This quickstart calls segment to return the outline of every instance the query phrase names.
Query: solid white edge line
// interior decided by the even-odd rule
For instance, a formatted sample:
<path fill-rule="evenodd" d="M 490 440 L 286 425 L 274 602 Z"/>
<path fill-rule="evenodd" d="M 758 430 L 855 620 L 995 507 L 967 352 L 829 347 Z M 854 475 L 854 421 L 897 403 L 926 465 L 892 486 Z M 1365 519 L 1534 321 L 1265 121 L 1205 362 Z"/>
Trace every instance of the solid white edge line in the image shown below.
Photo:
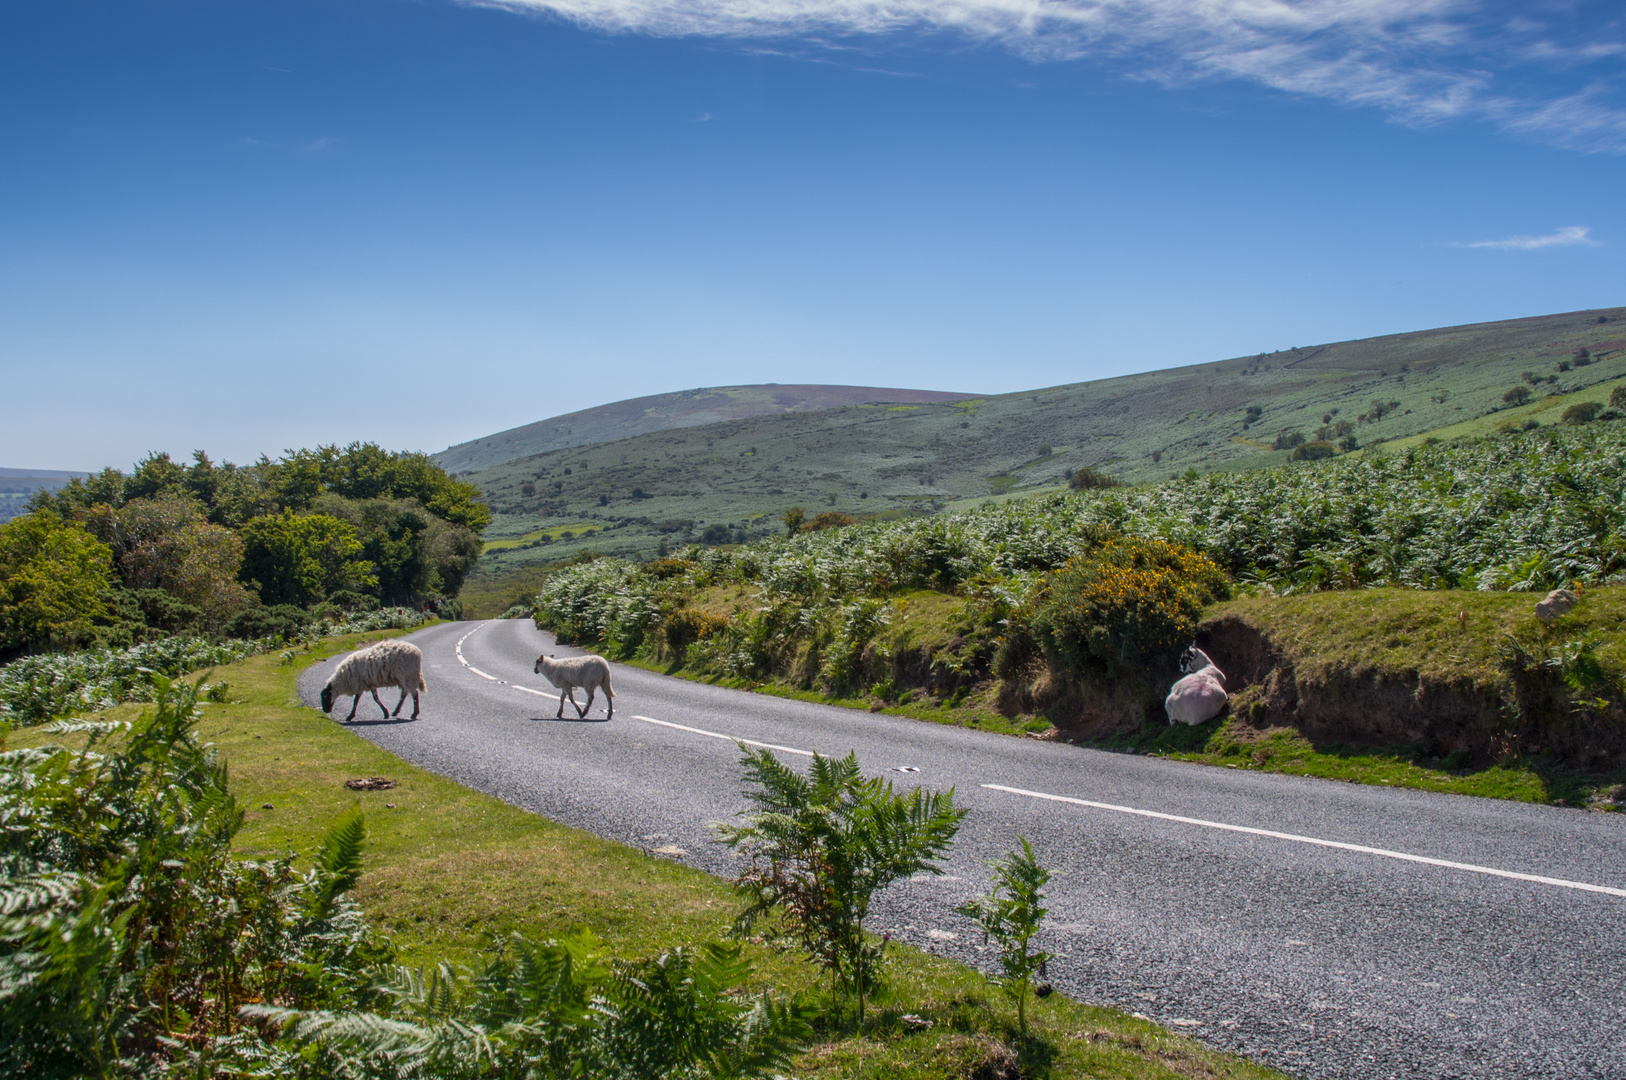
<path fill-rule="evenodd" d="M 1257 828 L 1242 826 L 1075 798 L 993 784 L 982 784 L 983 788 L 1045 800 L 1070 804 L 1203 827 L 1343 850 L 1429 865 L 1609 895 L 1626 898 L 1626 890 L 1597 885 L 1421 856 L 1385 849 Z"/>
<path fill-rule="evenodd" d="M 811 757 L 815 754 L 810 751 L 757 741 L 726 734 L 719 733 L 640 715 L 633 715 L 633 719 L 705 736 L 798 755 Z"/>

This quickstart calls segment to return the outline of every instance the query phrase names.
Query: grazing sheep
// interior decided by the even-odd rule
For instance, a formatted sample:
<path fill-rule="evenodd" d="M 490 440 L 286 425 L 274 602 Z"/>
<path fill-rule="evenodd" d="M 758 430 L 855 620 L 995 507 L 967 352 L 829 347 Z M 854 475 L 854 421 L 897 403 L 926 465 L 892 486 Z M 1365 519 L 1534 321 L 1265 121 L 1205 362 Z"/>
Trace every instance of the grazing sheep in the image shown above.
<path fill-rule="evenodd" d="M 386 718 L 399 713 L 408 693 L 412 696 L 414 708 L 411 718 L 416 719 L 419 714 L 419 694 L 427 689 L 422 674 L 422 653 L 417 647 L 404 641 L 386 640 L 350 654 L 338 664 L 321 693 L 321 702 L 324 712 L 332 712 L 335 695 L 354 694 L 347 722 L 354 718 L 360 694 L 370 692 Z M 384 707 L 378 696 L 377 689 L 386 686 L 396 686 L 402 691 L 393 714 Z"/>
<path fill-rule="evenodd" d="M 613 717 L 613 691 L 611 687 L 609 664 L 601 657 L 592 655 L 562 659 L 543 654 L 538 657 L 534 666 L 534 672 L 541 675 L 556 687 L 561 688 L 559 710 L 555 717 L 562 717 L 563 706 L 567 696 L 581 718 L 592 704 L 596 689 L 602 685 L 607 704 L 607 720 Z M 585 705 L 578 705 L 573 693 L 576 687 L 584 687 L 589 694 Z"/>
<path fill-rule="evenodd" d="M 1224 675 L 1204 652 L 1196 647 L 1195 643 L 1181 654 L 1180 667 L 1183 677 L 1174 683 L 1165 701 L 1165 708 L 1171 725 L 1178 721 L 1191 725 L 1203 723 L 1218 715 L 1224 708 L 1229 698 L 1224 688 Z"/>

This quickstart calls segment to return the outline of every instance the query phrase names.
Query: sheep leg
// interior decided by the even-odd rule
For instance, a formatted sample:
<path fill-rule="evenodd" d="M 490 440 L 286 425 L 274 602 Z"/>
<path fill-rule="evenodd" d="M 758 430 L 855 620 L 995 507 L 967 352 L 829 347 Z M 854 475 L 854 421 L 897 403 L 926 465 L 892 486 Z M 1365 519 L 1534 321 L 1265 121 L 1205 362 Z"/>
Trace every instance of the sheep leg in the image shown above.
<path fill-rule="evenodd" d="M 586 711 L 590 710 L 595 694 L 595 687 L 588 684 L 587 689 L 588 695 L 585 707 L 579 708 L 579 715 L 584 718 Z"/>
<path fill-rule="evenodd" d="M 404 702 L 407 696 L 408 691 L 403 686 L 397 705 L 389 715 L 392 717 L 397 717 Z M 416 695 L 414 692 L 415 708 L 416 712 Z"/>
<path fill-rule="evenodd" d="M 613 719 L 613 703 L 614 695 L 607 681 L 604 686 L 604 691 L 606 696 L 607 710 L 606 720 Z"/>
<path fill-rule="evenodd" d="M 573 695 L 571 688 L 567 687 L 561 690 L 559 705 L 559 709 L 556 713 L 556 718 L 562 718 L 562 712 L 567 693 L 571 693 L 571 700 L 574 705 Z"/>
<path fill-rule="evenodd" d="M 359 703 L 360 694 L 359 693 L 353 696 L 352 707 L 349 714 L 346 718 L 346 722 L 350 722 L 354 719 L 357 707 Z"/>
<path fill-rule="evenodd" d="M 378 696 L 377 689 L 375 688 L 371 690 L 371 695 L 373 699 L 380 707 L 383 718 L 388 719 L 390 715 L 388 708 L 384 706 Z"/>
<path fill-rule="evenodd" d="M 414 704 L 414 709 L 410 719 L 417 719 L 419 715 L 419 693 L 415 691 L 412 693 L 412 697 Z"/>

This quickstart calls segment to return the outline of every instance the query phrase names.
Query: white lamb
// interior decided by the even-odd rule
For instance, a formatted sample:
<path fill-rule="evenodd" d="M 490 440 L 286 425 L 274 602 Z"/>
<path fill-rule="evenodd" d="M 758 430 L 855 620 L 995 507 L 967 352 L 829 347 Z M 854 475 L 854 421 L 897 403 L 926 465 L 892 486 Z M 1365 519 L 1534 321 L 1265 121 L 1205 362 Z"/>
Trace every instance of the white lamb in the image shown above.
<path fill-rule="evenodd" d="M 1203 723 L 1218 715 L 1224 708 L 1229 698 L 1224 687 L 1224 675 L 1207 655 L 1194 644 L 1181 654 L 1180 667 L 1183 677 L 1174 683 L 1165 701 L 1165 708 L 1171 725 L 1177 721 L 1192 725 Z"/>
<path fill-rule="evenodd" d="M 563 706 L 567 696 L 581 719 L 592 705 L 596 689 L 602 686 L 607 705 L 607 720 L 613 718 L 613 693 L 610 680 L 610 666 L 602 657 L 591 655 L 561 659 L 543 654 L 536 659 L 533 672 L 541 675 L 561 691 L 559 709 L 555 717 L 562 717 Z M 584 687 L 588 694 L 586 705 L 577 704 L 574 693 L 576 687 Z"/>
<path fill-rule="evenodd" d="M 321 702 L 324 712 L 332 712 L 335 695 L 353 694 L 352 707 L 346 721 L 353 720 L 361 693 L 369 692 L 384 713 L 385 718 L 398 714 L 409 692 L 415 706 L 410 718 L 417 719 L 419 714 L 419 694 L 427 689 L 422 674 L 422 653 L 417 647 L 404 641 L 386 640 L 357 651 L 343 659 L 336 667 L 321 693 Z M 378 688 L 395 685 L 402 692 L 393 713 L 384 707 L 378 696 Z"/>

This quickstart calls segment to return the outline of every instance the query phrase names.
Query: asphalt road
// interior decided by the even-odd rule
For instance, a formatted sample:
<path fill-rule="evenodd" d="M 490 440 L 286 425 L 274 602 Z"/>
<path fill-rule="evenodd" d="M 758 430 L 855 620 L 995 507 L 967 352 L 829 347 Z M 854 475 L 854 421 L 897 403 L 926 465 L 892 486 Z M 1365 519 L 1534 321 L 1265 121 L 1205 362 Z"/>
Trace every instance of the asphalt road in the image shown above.
<path fill-rule="evenodd" d="M 885 893 L 870 927 L 987 968 L 995 961 L 954 907 L 986 886 L 985 861 L 1007 852 L 1023 834 L 1053 871 L 1045 947 L 1057 953 L 1051 981 L 1078 1000 L 1112 1004 L 1301 1077 L 1626 1078 L 1626 817 L 1192 765 L 996 735 L 705 686 L 616 665 L 616 716 L 606 724 L 601 701 L 585 720 L 556 720 L 557 693 L 531 671 L 538 650 L 574 656 L 524 620 L 441 624 L 411 636 L 424 649 L 428 687 L 420 721 L 385 723 L 365 697 L 352 729 L 405 759 L 553 819 L 644 849 L 679 849 L 685 863 L 730 876 L 735 856 L 712 841 L 710 825 L 744 809 L 735 738 L 837 756 L 855 749 L 867 774 L 884 772 L 900 784 L 956 789 L 956 801 L 970 809 L 943 877 L 920 876 Z M 302 698 L 314 706 L 329 664 L 318 664 L 301 679 Z"/>

